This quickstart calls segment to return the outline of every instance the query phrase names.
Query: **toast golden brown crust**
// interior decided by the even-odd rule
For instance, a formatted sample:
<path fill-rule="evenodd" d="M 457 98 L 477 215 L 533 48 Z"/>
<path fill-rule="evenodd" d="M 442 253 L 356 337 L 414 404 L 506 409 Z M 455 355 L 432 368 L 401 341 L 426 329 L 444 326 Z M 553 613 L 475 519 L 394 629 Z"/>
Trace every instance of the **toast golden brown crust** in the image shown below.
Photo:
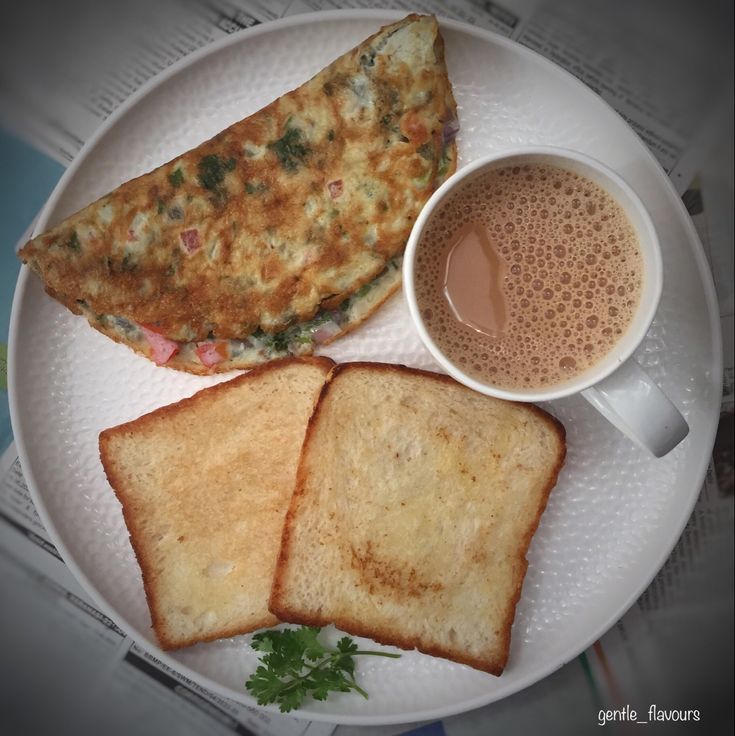
<path fill-rule="evenodd" d="M 294 366 L 312 366 L 318 368 L 323 381 L 335 363 L 324 357 L 287 358 L 261 367 L 228 381 L 223 382 L 129 422 L 103 431 L 99 438 L 100 456 L 106 475 L 120 503 L 133 550 L 140 568 L 153 629 L 163 649 L 174 649 L 252 631 L 277 624 L 279 620 L 267 611 L 266 601 L 280 538 L 282 521 L 292 488 L 293 474 L 275 481 L 272 492 L 266 488 L 256 494 L 266 514 L 264 522 L 272 531 L 265 531 L 252 566 L 238 581 L 243 587 L 255 581 L 264 592 L 260 601 L 247 599 L 253 611 L 249 615 L 232 613 L 230 622 L 212 622 L 187 635 L 181 633 L 181 626 L 172 626 L 171 599 L 175 599 L 179 608 L 194 607 L 198 604 L 196 591 L 189 593 L 181 579 L 189 575 L 194 583 L 211 569 L 216 577 L 223 570 L 220 558 L 232 550 L 248 555 L 238 524 L 247 522 L 247 503 L 231 506 L 230 510 L 241 510 L 240 518 L 221 518 L 225 508 L 216 506 L 217 492 L 212 493 L 213 508 L 207 503 L 207 468 L 199 468 L 204 477 L 174 492 L 159 488 L 160 478 L 150 481 L 150 495 L 157 498 L 153 503 L 148 497 L 146 467 L 140 468 L 124 455 L 126 441 L 162 443 L 170 439 L 171 431 L 165 428 L 179 416 L 190 417 L 191 437 L 181 434 L 179 440 L 185 446 L 194 442 L 197 417 L 242 387 Z M 298 416 L 285 412 L 277 417 L 283 424 L 296 423 L 290 431 L 285 454 L 292 457 L 294 475 L 304 429 L 318 391 L 316 385 L 309 405 L 299 406 L 297 400 L 292 400 Z M 168 460 L 180 464 L 182 474 L 190 471 L 181 455 L 165 450 L 140 452 L 140 461 L 155 464 Z M 223 539 L 212 548 L 213 558 L 209 559 L 195 549 L 184 553 L 186 543 L 207 547 L 207 537 Z M 177 545 L 166 547 L 167 559 L 162 559 L 157 538 L 181 533 Z M 171 581 L 175 576 L 166 570 L 180 565 L 188 565 L 172 586 Z M 217 593 L 217 581 L 205 580 L 205 591 Z M 231 467 L 230 473 L 247 473 L 247 468 Z M 216 463 L 213 457 L 210 472 L 217 474 Z M 210 608 L 205 600 L 203 608 L 205 618 Z M 204 427 L 202 435 L 215 434 Z M 197 539 L 185 539 L 192 532 Z M 234 559 L 235 568 L 241 562 Z"/>
<path fill-rule="evenodd" d="M 344 585 L 362 585 L 369 578 L 370 593 L 359 601 L 364 607 L 358 611 L 342 604 L 341 592 L 322 605 L 292 591 L 301 584 L 290 572 L 309 551 L 303 536 L 296 538 L 300 517 L 309 513 L 308 524 L 315 524 L 312 507 L 305 508 L 314 489 L 308 486 L 312 469 L 309 459 L 316 443 L 325 442 L 317 434 L 323 412 L 335 410 L 326 401 L 345 375 L 367 371 L 374 375 L 403 376 L 445 386 L 455 391 L 474 393 L 458 384 L 448 376 L 398 365 L 366 363 L 336 365 L 322 389 L 318 402 L 308 424 L 294 491 L 287 514 L 269 605 L 271 612 L 283 621 L 314 626 L 333 624 L 347 633 L 368 637 L 378 642 L 449 659 L 497 675 L 502 673 L 508 658 L 511 629 L 527 566 L 526 554 L 565 459 L 565 431 L 561 422 L 534 405 L 503 403 L 515 407 L 545 427 L 545 432 L 557 449 L 544 471 L 544 482 L 534 491 L 533 500 L 528 506 L 524 532 L 514 543 L 510 577 L 511 585 L 506 591 L 504 614 L 495 620 L 493 656 L 477 656 L 464 647 L 435 641 L 423 631 L 411 635 L 405 621 L 394 621 L 393 625 L 375 624 L 375 616 L 364 603 L 378 601 L 376 610 L 390 606 L 389 596 L 383 596 L 388 582 L 400 588 L 406 601 L 426 599 L 427 605 L 440 605 L 444 599 L 443 583 L 425 576 L 414 567 L 407 572 L 379 566 L 375 559 L 363 553 L 358 563 L 370 568 L 368 578 L 347 570 Z M 321 533 L 327 535 L 318 543 L 327 546 L 335 544 L 334 538 L 320 526 Z M 396 514 L 396 507 L 387 501 L 385 511 L 386 517 Z M 381 532 L 381 525 L 377 523 L 370 528 L 375 539 Z M 337 571 L 329 569 L 324 574 L 345 575 L 345 569 Z M 339 514 L 330 507 L 331 518 L 339 523 Z M 380 492 L 372 486 L 363 489 L 365 493 Z M 400 610 L 410 613 L 412 604 L 408 603 Z M 331 498 L 320 496 L 320 502 L 330 504 Z M 422 427 L 418 431 L 431 432 L 433 427 Z M 484 621 L 478 620 L 473 623 L 480 628 Z M 421 386 L 417 384 L 416 392 L 421 393 Z M 320 482 L 329 482 L 320 475 Z"/>

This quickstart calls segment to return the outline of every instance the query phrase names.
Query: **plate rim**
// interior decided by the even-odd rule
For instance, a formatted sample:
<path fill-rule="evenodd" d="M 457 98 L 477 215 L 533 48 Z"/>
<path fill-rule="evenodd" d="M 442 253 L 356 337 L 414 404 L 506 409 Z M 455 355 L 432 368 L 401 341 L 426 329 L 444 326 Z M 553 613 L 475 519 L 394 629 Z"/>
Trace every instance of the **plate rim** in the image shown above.
<path fill-rule="evenodd" d="M 346 725 L 396 725 L 443 718 L 473 710 L 518 693 L 539 682 L 578 656 L 609 630 L 630 608 L 655 578 L 679 540 L 699 496 L 714 444 L 719 411 L 713 411 L 704 446 L 707 450 L 699 459 L 694 475 L 698 480 L 687 504 L 683 504 L 679 516 L 648 575 L 593 633 L 567 652 L 538 667 L 505 689 L 501 686 L 490 694 L 433 709 L 386 715 L 354 715 L 313 711 L 306 707 L 287 714 L 292 717 L 319 722 Z M 73 575 L 97 607 L 120 626 L 136 644 L 167 666 L 218 695 L 280 715 L 277 705 L 259 706 L 249 693 L 232 690 L 175 659 L 152 642 L 146 634 L 128 623 L 125 617 L 113 611 L 70 554 L 44 504 L 28 456 L 25 437 L 15 430 L 22 425 L 21 411 L 16 398 L 16 375 L 20 373 L 16 348 L 22 301 L 28 284 L 30 269 L 22 264 L 17 280 L 11 310 L 8 346 L 8 396 L 13 436 L 31 497 L 47 532 Z M 122 117 L 160 86 L 192 65 L 231 46 L 248 42 L 257 36 L 297 26 L 349 20 L 391 22 L 407 16 L 407 11 L 381 9 L 338 9 L 301 13 L 262 23 L 214 41 L 182 58 L 149 80 L 124 101 L 93 133 L 60 178 L 40 212 L 33 229 L 32 238 L 45 229 L 51 213 L 79 168 L 92 153 L 99 142 Z M 627 129 L 642 154 L 656 167 L 660 182 L 675 207 L 686 234 L 689 248 L 696 261 L 707 309 L 713 352 L 711 364 L 712 382 L 722 385 L 723 362 L 718 303 L 712 275 L 700 238 L 671 180 L 650 150 L 614 108 L 573 75 L 536 51 L 493 31 L 437 14 L 440 27 L 471 35 L 525 57 L 578 88 L 579 92 L 614 114 Z"/>

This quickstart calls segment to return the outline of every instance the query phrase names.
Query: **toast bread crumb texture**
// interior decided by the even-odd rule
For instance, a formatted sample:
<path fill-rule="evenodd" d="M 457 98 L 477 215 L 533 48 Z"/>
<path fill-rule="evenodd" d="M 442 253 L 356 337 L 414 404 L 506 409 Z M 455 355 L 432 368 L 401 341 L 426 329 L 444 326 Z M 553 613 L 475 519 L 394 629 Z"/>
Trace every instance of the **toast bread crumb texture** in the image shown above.
<path fill-rule="evenodd" d="M 511 629 L 527 566 L 526 553 L 565 458 L 565 430 L 559 422 L 536 406 L 496 400 L 469 390 L 449 377 L 393 365 L 355 363 L 336 366 L 323 390 L 308 427 L 286 523 L 269 608 L 282 621 L 322 626 L 332 623 L 347 633 L 457 661 L 499 676 L 507 662 Z"/>
<path fill-rule="evenodd" d="M 141 571 L 155 634 L 164 650 L 251 631 L 279 622 L 266 608 L 286 511 L 293 490 L 298 460 L 308 419 L 333 362 L 325 358 L 284 359 L 202 391 L 188 398 L 100 434 L 100 454 L 107 477 L 122 505 L 124 517 Z"/>

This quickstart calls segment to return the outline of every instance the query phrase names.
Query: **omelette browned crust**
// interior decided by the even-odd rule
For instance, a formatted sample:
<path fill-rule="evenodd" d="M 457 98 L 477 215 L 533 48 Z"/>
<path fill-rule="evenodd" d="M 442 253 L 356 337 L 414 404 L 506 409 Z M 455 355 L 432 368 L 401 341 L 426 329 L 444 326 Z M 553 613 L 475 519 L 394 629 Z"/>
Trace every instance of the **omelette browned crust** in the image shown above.
<path fill-rule="evenodd" d="M 400 285 L 399 260 L 416 216 L 435 188 L 456 169 L 456 107 L 446 70 L 443 43 L 435 17 L 412 15 L 375 33 L 299 87 L 193 149 L 149 173 L 128 182 L 25 245 L 18 255 L 43 279 L 47 292 L 102 332 L 160 363 L 199 373 L 245 367 L 286 354 L 304 354 L 357 325 Z"/>

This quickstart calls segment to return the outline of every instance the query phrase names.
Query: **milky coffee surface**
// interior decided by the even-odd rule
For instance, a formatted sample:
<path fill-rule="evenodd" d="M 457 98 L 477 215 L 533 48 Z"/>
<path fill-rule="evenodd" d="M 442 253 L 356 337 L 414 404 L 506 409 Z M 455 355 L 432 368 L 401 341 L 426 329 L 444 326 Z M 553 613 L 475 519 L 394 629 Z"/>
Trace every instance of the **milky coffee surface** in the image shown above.
<path fill-rule="evenodd" d="M 509 390 L 549 388 L 588 370 L 607 354 L 629 326 L 640 299 L 644 271 L 637 235 L 619 203 L 602 188 L 579 174 L 545 163 L 492 169 L 466 181 L 430 216 L 417 252 L 415 272 L 417 302 L 426 327 L 441 351 L 464 372 L 481 382 Z"/>

